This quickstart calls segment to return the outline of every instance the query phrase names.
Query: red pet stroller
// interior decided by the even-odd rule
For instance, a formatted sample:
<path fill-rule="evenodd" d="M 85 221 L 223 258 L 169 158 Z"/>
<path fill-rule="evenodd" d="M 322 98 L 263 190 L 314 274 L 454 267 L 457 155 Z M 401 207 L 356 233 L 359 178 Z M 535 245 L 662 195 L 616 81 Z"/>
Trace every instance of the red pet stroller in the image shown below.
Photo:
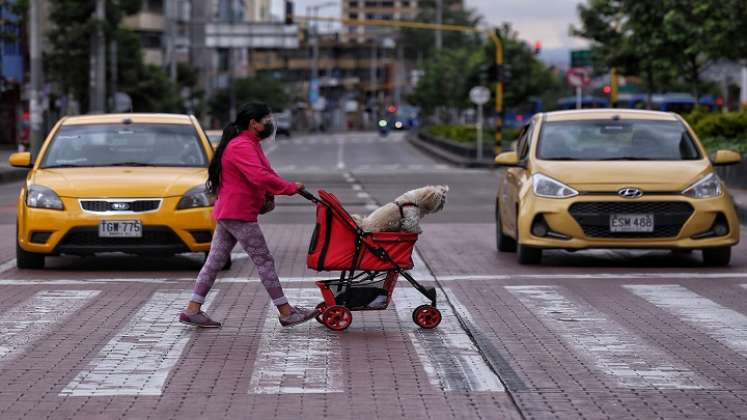
<path fill-rule="evenodd" d="M 352 323 L 352 311 L 373 310 L 382 310 L 388 307 L 399 276 L 404 276 L 412 286 L 422 293 L 432 303 L 421 305 L 414 309 L 412 319 L 420 327 L 428 329 L 435 328 L 443 318 L 436 306 L 436 288 L 427 288 L 418 283 L 406 270 L 413 268 L 412 253 L 418 234 L 405 232 L 365 232 L 358 226 L 333 194 L 319 190 L 319 199 L 306 190 L 300 190 L 299 194 L 317 205 L 316 224 L 310 243 L 307 260 L 308 267 L 317 271 L 342 271 L 339 279 L 316 281 L 324 299 L 317 307 L 321 311 L 316 320 L 333 330 L 342 331 Z"/>

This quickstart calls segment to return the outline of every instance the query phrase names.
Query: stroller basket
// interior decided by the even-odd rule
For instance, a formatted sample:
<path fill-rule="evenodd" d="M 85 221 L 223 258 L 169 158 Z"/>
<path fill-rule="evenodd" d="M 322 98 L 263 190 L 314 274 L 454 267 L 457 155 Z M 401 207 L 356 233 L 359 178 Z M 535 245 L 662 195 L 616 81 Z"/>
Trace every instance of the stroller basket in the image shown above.
<path fill-rule="evenodd" d="M 404 232 L 385 232 L 363 233 L 335 196 L 324 191 L 320 191 L 319 195 L 324 204 L 317 206 L 316 217 L 316 225 L 310 243 L 307 261 L 308 267 L 317 271 L 356 270 L 384 270 L 409 269 L 413 268 L 412 253 L 419 234 Z"/>

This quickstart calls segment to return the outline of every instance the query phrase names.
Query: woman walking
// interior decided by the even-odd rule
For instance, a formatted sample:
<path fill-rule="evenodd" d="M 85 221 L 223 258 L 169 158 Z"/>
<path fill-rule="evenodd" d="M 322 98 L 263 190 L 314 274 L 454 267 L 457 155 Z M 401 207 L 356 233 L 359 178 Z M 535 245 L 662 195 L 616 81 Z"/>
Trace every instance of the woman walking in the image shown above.
<path fill-rule="evenodd" d="M 229 259 L 231 251 L 237 242 L 243 247 L 255 265 L 261 281 L 278 310 L 281 325 L 290 326 L 304 322 L 315 317 L 319 311 L 290 305 L 280 284 L 273 259 L 257 220 L 257 215 L 272 206 L 271 196 L 276 195 L 294 195 L 304 184 L 287 181 L 280 177 L 272 168 L 260 145 L 261 141 L 271 137 L 274 132 L 271 111 L 267 105 L 260 103 L 250 103 L 243 106 L 235 120 L 224 129 L 221 141 L 209 166 L 209 176 L 206 186 L 209 191 L 217 196 L 213 216 L 217 222 L 208 256 L 197 278 L 191 299 L 186 309 L 179 315 L 180 322 L 204 328 L 218 328 L 222 325 L 201 311 L 201 307 L 219 272 Z"/>

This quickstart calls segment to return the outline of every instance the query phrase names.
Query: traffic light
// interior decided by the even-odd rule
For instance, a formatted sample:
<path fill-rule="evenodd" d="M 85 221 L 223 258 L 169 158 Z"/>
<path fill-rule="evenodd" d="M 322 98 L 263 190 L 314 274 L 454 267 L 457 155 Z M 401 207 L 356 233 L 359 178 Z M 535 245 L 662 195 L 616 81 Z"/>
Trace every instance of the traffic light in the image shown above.
<path fill-rule="evenodd" d="M 536 56 L 537 55 L 540 53 L 541 49 L 541 42 L 536 40 L 533 46 L 533 52 Z"/>
<path fill-rule="evenodd" d="M 609 95 L 612 91 L 612 89 L 610 85 L 604 85 L 602 89 L 603 93 Z"/>
<path fill-rule="evenodd" d="M 294 23 L 294 4 L 292 0 L 285 0 L 285 24 L 288 25 L 293 25 Z"/>
<path fill-rule="evenodd" d="M 387 110 L 388 112 L 393 114 L 394 113 L 397 111 L 397 107 L 394 105 L 389 105 L 387 108 Z"/>

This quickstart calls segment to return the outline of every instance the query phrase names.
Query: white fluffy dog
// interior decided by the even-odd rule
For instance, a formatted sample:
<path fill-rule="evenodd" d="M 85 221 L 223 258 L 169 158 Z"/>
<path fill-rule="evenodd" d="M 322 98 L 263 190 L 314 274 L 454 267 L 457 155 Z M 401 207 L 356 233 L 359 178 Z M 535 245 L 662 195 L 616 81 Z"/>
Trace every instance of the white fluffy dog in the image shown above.
<path fill-rule="evenodd" d="M 422 216 L 440 211 L 444 208 L 446 201 L 446 194 L 449 190 L 449 186 L 443 185 L 432 186 L 432 185 L 408 191 L 389 203 L 379 208 L 364 218 L 358 215 L 353 215 L 353 219 L 364 231 L 371 232 L 401 231 L 418 233 L 422 232 L 419 223 Z"/>

